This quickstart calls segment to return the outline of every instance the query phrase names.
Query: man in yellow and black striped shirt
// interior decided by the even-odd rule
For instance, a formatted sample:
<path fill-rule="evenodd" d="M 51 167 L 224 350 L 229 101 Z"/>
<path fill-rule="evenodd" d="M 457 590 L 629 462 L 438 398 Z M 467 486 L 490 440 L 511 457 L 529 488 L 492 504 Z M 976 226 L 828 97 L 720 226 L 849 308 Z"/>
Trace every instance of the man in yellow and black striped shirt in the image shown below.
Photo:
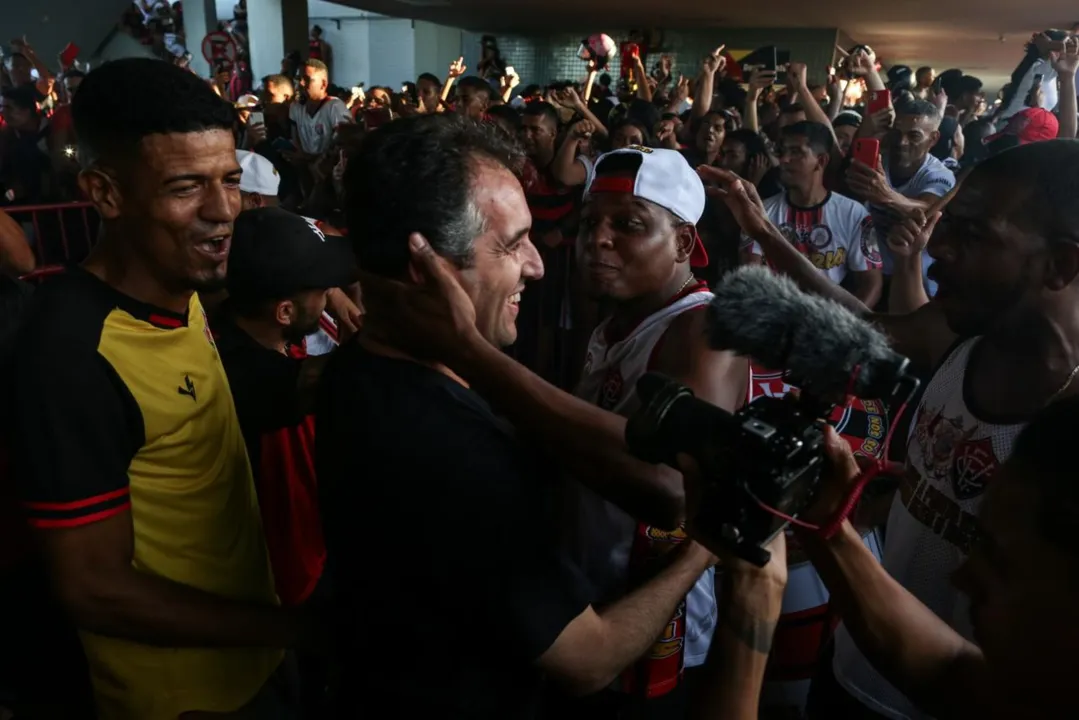
<path fill-rule="evenodd" d="M 14 398 L 19 419 L 10 442 L 13 472 L 25 511 L 41 542 L 49 575 L 62 603 L 78 627 L 89 664 L 99 718 L 166 720 L 212 713 L 264 718 L 291 718 L 289 700 L 278 686 L 284 652 L 304 634 L 301 620 L 278 607 L 250 468 L 227 381 L 196 290 L 220 287 L 224 279 L 233 220 L 240 210 L 239 177 L 231 131 L 233 110 L 192 74 L 155 60 L 134 59 L 111 62 L 87 75 L 73 108 L 83 167 L 79 183 L 102 217 L 102 239 L 84 264 L 45 283 L 36 295 L 14 359 Z"/>

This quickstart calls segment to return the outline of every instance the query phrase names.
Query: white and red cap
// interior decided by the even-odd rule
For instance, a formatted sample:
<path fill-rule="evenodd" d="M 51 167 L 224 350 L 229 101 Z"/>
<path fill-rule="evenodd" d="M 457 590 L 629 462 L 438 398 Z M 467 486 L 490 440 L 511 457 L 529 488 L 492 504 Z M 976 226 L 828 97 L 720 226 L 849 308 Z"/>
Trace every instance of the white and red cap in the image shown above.
<path fill-rule="evenodd" d="M 667 210 L 684 222 L 696 226 L 704 212 L 706 197 L 703 182 L 681 153 L 675 150 L 630 146 L 601 155 L 596 161 L 585 190 L 585 196 L 596 193 L 625 193 L 653 203 Z M 629 177 L 621 173 L 607 175 L 602 172 L 605 158 L 621 154 L 630 154 L 640 157 L 640 164 L 634 176 Z M 709 262 L 707 253 L 698 234 L 690 258 L 690 267 L 706 267 Z"/>
<path fill-rule="evenodd" d="M 278 172 L 270 160 L 254 152 L 242 150 L 236 150 L 236 159 L 242 170 L 240 185 L 241 192 L 270 196 L 277 196 L 279 191 L 280 179 Z"/>

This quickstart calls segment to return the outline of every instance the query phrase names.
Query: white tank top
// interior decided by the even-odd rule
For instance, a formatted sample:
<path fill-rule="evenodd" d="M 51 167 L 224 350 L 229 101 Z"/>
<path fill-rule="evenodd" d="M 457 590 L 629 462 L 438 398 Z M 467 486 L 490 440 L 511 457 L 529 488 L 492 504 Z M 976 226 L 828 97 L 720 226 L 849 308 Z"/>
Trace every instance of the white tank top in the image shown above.
<path fill-rule="evenodd" d="M 1023 424 L 1001 425 L 982 421 L 969 410 L 964 397 L 964 380 L 970 354 L 978 342 L 978 337 L 964 342 L 949 355 L 931 379 L 912 422 L 903 487 L 896 495 L 889 517 L 882 566 L 911 593 L 967 639 L 972 637 L 969 616 L 969 601 L 951 585 L 950 576 L 966 557 L 972 535 L 969 531 L 978 512 L 989 479 L 1010 454 Z M 897 720 L 929 718 L 872 669 L 868 661 L 861 655 L 843 626 L 837 631 L 834 669 L 837 681 L 871 710 Z"/>
<path fill-rule="evenodd" d="M 581 379 L 575 392 L 577 396 L 609 411 L 628 417 L 639 407 L 635 384 L 647 372 L 657 346 L 674 319 L 683 313 L 706 306 L 712 300 L 712 293 L 703 288 L 678 299 L 645 319 L 623 339 L 608 344 L 605 333 L 609 320 L 602 323 L 592 334 Z M 575 484 L 578 523 L 574 551 L 580 566 L 604 602 L 615 600 L 627 594 L 627 574 L 637 521 L 584 486 Z M 684 657 L 687 668 L 704 663 L 717 616 L 713 570 L 708 570 L 699 580 L 687 596 L 686 647 Z"/>

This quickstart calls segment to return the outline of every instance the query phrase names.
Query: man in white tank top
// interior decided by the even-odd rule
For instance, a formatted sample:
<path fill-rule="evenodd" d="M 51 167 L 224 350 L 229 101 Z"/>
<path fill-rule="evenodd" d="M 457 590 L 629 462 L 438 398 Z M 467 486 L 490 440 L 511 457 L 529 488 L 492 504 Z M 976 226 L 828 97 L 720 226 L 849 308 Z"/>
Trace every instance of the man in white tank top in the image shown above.
<path fill-rule="evenodd" d="M 633 146 L 601 156 L 587 187 L 577 248 L 578 264 L 590 295 L 613 305 L 613 313 L 591 336 L 582 377 L 575 394 L 605 409 L 628 417 L 640 404 L 635 390 L 638 379 L 649 371 L 659 371 L 689 386 L 697 395 L 732 412 L 743 403 L 748 385 L 748 364 L 744 359 L 706 347 L 703 311 L 712 297 L 705 284 L 695 279 L 692 268 L 707 266 L 707 255 L 694 227 L 705 209 L 704 185 L 682 156 L 674 151 Z M 627 708 L 647 707 L 647 718 L 684 717 L 686 697 L 682 671 L 704 663 L 717 615 L 714 572 L 710 570 L 701 577 L 663 635 L 648 654 L 625 672 L 608 694 L 603 708 L 593 708 L 593 717 L 612 717 Z M 666 532 L 638 521 L 583 486 L 574 487 L 578 521 L 575 552 L 603 602 L 615 601 L 644 581 L 647 563 L 684 539 L 684 531 Z"/>
<path fill-rule="evenodd" d="M 844 291 L 819 277 L 810 263 L 792 249 L 765 216 L 750 187 L 721 170 L 706 173 L 725 188 L 725 198 L 746 233 L 762 244 L 777 269 L 793 277 L 804 289 L 831 298 L 876 321 L 891 336 L 895 348 L 923 369 L 935 368 L 913 420 L 905 476 L 890 513 L 882 566 L 905 590 L 860 557 L 861 548 L 843 538 L 816 548 L 843 581 L 844 597 L 836 598 L 846 620 L 837 642 L 834 675 L 843 690 L 822 694 L 818 707 L 811 698 L 811 717 L 922 718 L 967 678 L 957 675 L 950 684 L 931 676 L 933 667 L 943 672 L 941 642 L 926 634 L 938 617 L 969 640 L 972 620 L 992 623 L 980 607 L 971 608 L 951 584 L 951 576 L 968 555 L 977 536 L 975 518 L 993 474 L 1008 457 L 1020 428 L 1040 409 L 1052 401 L 1075 393 L 1073 381 L 1079 370 L 1079 210 L 1071 193 L 1079 181 L 1079 142 L 1047 141 L 1017 148 L 987 160 L 975 169 L 944 209 L 944 220 L 909 218 L 897 225 L 887 239 L 897 265 L 891 292 L 921 293 L 921 308 L 905 316 L 875 316 Z M 925 243 L 934 262 L 929 275 L 940 284 L 938 293 L 930 303 L 917 276 Z M 907 697 L 871 668 L 859 650 L 884 663 Z M 912 610 L 919 602 L 936 615 Z"/>

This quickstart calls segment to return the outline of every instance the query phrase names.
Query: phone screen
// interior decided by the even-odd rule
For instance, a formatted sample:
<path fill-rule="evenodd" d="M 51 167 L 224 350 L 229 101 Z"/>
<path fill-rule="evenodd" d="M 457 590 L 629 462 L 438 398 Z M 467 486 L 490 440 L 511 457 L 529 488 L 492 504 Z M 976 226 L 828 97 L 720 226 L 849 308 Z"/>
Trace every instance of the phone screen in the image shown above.
<path fill-rule="evenodd" d="M 506 66 L 505 71 L 505 75 L 508 76 L 515 76 L 516 74 L 515 69 L 511 66 Z"/>
<path fill-rule="evenodd" d="M 265 123 L 264 118 L 263 112 L 259 111 L 254 111 L 250 113 L 248 121 L 248 125 L 257 125 Z"/>

